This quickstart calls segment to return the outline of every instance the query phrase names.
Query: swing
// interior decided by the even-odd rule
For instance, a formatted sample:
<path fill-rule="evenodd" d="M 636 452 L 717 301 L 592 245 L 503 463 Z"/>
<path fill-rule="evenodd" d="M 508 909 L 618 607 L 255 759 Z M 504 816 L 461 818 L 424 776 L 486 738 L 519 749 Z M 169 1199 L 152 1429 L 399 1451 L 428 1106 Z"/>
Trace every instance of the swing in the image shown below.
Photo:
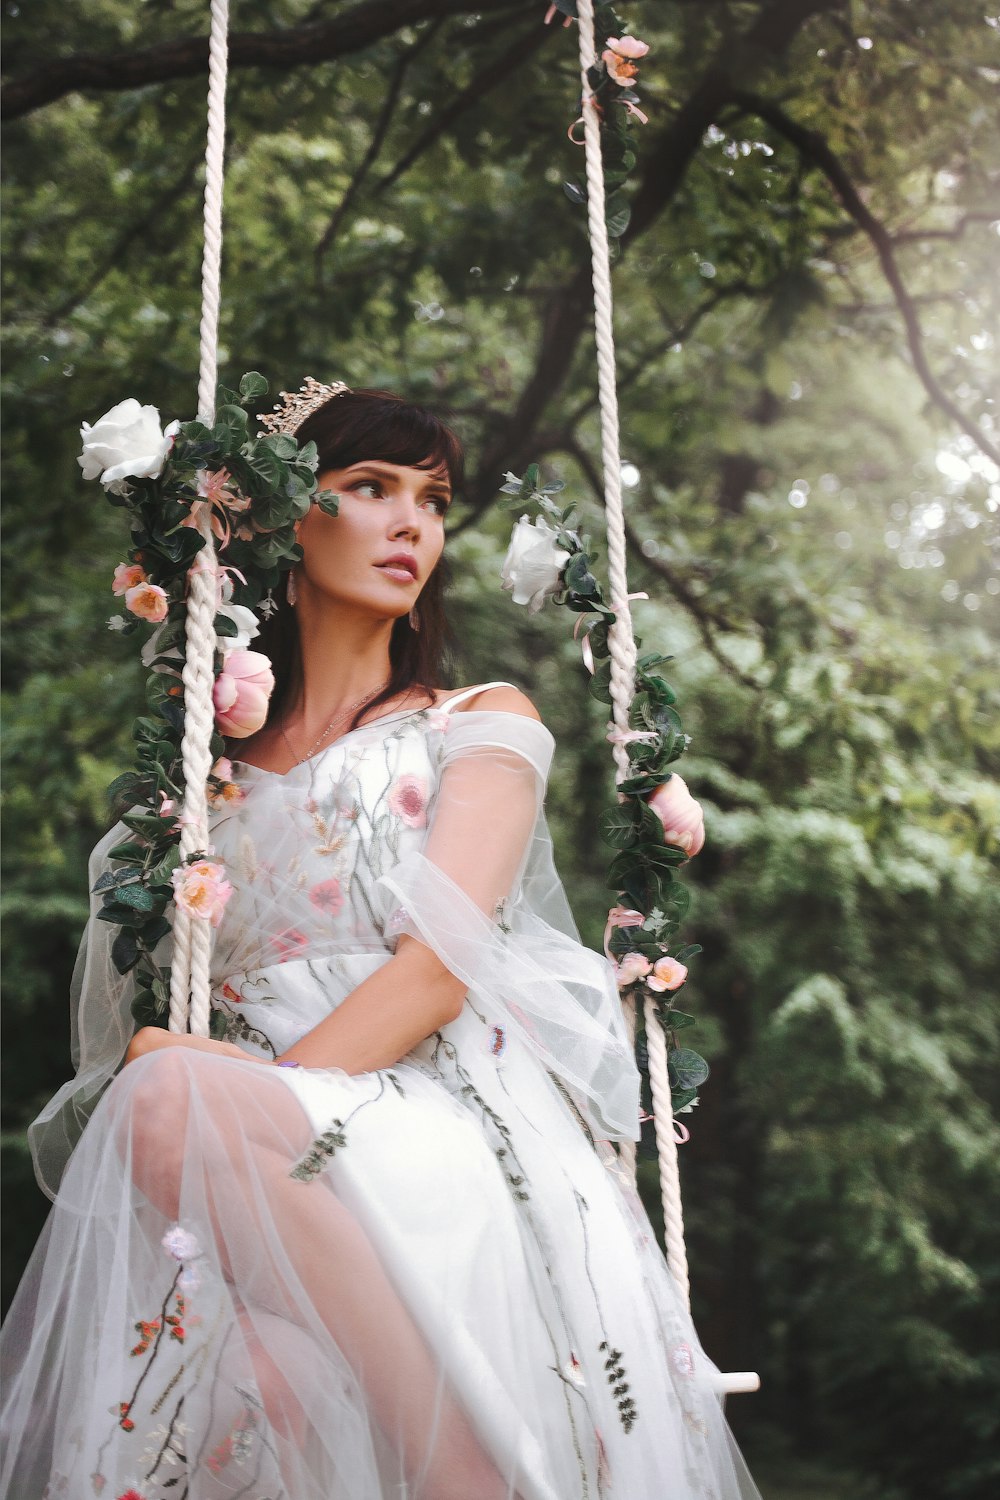
<path fill-rule="evenodd" d="M 629 775 L 628 730 L 636 661 L 628 591 L 608 234 L 605 218 L 605 189 L 598 115 L 589 91 L 588 72 L 595 64 L 593 0 L 577 0 L 580 66 L 586 162 L 588 224 L 592 258 L 603 475 L 611 603 L 617 619 L 610 634 L 612 720 L 619 735 L 613 745 L 618 783 Z M 189 574 L 183 683 L 185 722 L 182 750 L 185 790 L 180 852 L 182 862 L 209 845 L 207 783 L 211 764 L 217 563 L 208 507 L 199 514 L 198 528 L 205 541 Z M 198 419 L 210 427 L 214 421 L 220 293 L 228 0 L 211 0 L 211 18 L 198 401 Z M 651 996 L 643 1004 L 668 1266 L 689 1305 L 690 1292 L 665 1035 Z M 177 905 L 174 920 L 174 954 L 171 968 L 169 1030 L 209 1035 L 211 926 Z M 719 1374 L 715 1388 L 722 1394 L 756 1391 L 761 1383 L 755 1372 Z M 620 1146 L 620 1163 L 635 1182 L 636 1143 L 625 1139 Z M 633 1039 L 637 1020 L 634 1003 L 627 995 L 622 1000 Z"/>

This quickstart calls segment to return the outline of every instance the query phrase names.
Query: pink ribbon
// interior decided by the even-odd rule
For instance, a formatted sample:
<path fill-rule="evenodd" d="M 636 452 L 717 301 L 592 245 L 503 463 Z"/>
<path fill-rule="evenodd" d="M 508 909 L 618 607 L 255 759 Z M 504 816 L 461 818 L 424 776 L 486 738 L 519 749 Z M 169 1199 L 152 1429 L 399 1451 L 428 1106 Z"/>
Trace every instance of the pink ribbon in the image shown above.
<path fill-rule="evenodd" d="M 690 1140 L 690 1131 L 673 1115 L 671 1122 L 675 1144 L 680 1145 Z M 647 1123 L 655 1119 L 653 1114 L 643 1111 L 639 1115 L 640 1124 Z"/>
<path fill-rule="evenodd" d="M 582 658 L 587 669 L 592 676 L 595 669 L 592 649 L 590 645 L 588 635 L 585 635 L 581 644 Z M 647 592 L 634 592 L 626 595 L 626 602 L 630 603 L 636 600 L 644 600 L 648 601 L 649 597 Z M 577 619 L 573 632 L 574 641 L 578 639 L 580 628 L 584 624 L 585 614 L 580 614 Z M 585 626 L 588 633 L 599 621 L 595 619 L 590 619 Z"/>
<path fill-rule="evenodd" d="M 555 4 L 551 4 L 544 18 L 544 24 L 549 24 L 558 12 L 558 8 Z M 569 27 L 572 23 L 573 18 L 568 15 L 564 17 L 563 24 L 564 29 Z"/>
<path fill-rule="evenodd" d="M 610 937 L 614 928 L 629 928 L 643 925 L 645 918 L 641 912 L 619 906 L 615 906 L 609 910 L 603 941 L 604 950 L 609 960 L 614 964 L 615 960 L 609 948 Z"/>

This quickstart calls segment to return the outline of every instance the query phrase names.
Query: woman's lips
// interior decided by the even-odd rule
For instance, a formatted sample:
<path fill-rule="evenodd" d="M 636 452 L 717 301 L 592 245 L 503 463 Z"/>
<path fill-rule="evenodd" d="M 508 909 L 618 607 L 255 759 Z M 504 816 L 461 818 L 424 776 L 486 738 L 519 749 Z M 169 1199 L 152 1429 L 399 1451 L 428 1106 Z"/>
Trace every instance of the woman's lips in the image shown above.
<path fill-rule="evenodd" d="M 415 574 L 408 567 L 398 564 L 382 564 L 377 566 L 379 571 L 396 580 L 405 583 L 412 583 L 415 579 Z"/>

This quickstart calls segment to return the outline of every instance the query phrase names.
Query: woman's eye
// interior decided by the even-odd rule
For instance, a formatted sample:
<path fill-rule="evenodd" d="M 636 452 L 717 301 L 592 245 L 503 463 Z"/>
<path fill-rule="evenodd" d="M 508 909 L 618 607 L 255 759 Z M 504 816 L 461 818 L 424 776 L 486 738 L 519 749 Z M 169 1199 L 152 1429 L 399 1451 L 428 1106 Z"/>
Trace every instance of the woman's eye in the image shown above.
<path fill-rule="evenodd" d="M 435 508 L 438 515 L 443 516 L 447 513 L 449 506 L 449 501 L 442 496 L 431 497 L 424 503 Z"/>
<path fill-rule="evenodd" d="M 379 493 L 382 493 L 382 486 L 380 481 L 376 480 L 359 480 L 351 487 L 356 491 L 368 488 L 372 489 Z"/>

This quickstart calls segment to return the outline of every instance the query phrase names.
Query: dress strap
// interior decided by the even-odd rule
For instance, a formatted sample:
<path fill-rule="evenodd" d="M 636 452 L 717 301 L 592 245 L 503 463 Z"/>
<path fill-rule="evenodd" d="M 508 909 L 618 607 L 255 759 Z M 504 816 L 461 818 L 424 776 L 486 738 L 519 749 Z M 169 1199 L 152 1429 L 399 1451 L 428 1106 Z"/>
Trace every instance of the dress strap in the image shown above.
<path fill-rule="evenodd" d="M 461 691 L 441 704 L 439 711 L 447 712 L 456 705 L 487 690 L 498 687 L 512 687 L 516 685 L 503 681 L 493 681 L 485 684 L 475 685 Z"/>

